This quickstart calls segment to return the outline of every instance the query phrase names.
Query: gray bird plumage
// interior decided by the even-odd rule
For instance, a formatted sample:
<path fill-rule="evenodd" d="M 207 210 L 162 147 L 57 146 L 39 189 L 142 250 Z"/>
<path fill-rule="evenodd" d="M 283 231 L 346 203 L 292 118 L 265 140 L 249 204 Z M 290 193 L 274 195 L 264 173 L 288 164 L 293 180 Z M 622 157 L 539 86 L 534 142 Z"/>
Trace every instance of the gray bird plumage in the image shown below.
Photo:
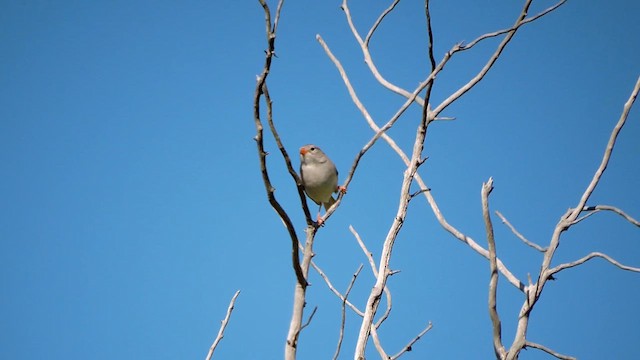
<path fill-rule="evenodd" d="M 300 157 L 301 161 L 300 170 L 301 178 L 306 194 L 317 204 L 321 206 L 324 205 L 326 211 L 336 202 L 332 194 L 338 190 L 338 172 L 334 164 L 319 147 L 309 144 L 300 148 Z"/>

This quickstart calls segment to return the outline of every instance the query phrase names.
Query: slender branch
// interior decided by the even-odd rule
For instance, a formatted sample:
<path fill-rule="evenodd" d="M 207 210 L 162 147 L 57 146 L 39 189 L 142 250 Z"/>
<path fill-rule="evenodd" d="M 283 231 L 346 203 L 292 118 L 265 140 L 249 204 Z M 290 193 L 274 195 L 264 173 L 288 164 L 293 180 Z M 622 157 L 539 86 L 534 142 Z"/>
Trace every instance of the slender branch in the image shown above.
<path fill-rule="evenodd" d="M 341 321 L 340 332 L 335 354 L 334 355 L 333 360 L 337 360 L 340 352 L 342 343 L 344 336 L 344 331 L 346 320 L 346 307 L 347 299 L 356 280 L 363 267 L 361 263 L 356 271 L 353 275 L 351 280 L 345 292 L 343 299 L 341 310 Z"/>
<path fill-rule="evenodd" d="M 303 187 L 302 182 L 300 178 L 294 169 L 290 158 L 281 140 L 273 119 L 272 103 L 266 82 L 263 84 L 263 92 L 267 106 L 267 119 L 270 130 L 280 151 L 288 171 L 297 186 L 298 195 L 306 218 L 307 225 L 313 225 L 314 223 L 311 217 Z"/>
<path fill-rule="evenodd" d="M 307 327 L 310 323 L 316 312 L 318 307 L 316 306 L 315 306 L 310 315 L 306 323 L 304 324 L 300 327 L 300 331 Z"/>
<path fill-rule="evenodd" d="M 436 67 L 436 63 L 433 50 L 434 38 L 431 23 L 431 17 L 429 5 L 430 5 L 430 0 L 425 0 L 425 15 L 427 28 L 428 38 L 428 54 L 430 62 L 432 73 Z"/>
<path fill-rule="evenodd" d="M 406 352 L 412 351 L 412 346 L 423 336 L 429 331 L 431 330 L 433 326 L 431 322 L 429 322 L 427 327 L 423 330 L 414 338 L 400 351 L 396 354 L 390 357 L 389 359 L 391 360 L 395 360 L 397 359 Z"/>
<path fill-rule="evenodd" d="M 635 272 L 640 272 L 640 268 L 636 267 L 629 266 L 622 264 L 606 254 L 598 252 L 593 252 L 575 261 L 561 264 L 553 268 L 549 269 L 549 274 L 553 275 L 563 270 L 574 267 L 578 266 L 592 259 L 597 257 L 602 258 L 606 260 L 610 263 L 619 268 L 623 270 Z"/>
<path fill-rule="evenodd" d="M 379 83 L 389 90 L 402 96 L 408 99 L 413 98 L 412 102 L 415 100 L 421 107 L 424 103 L 424 100 L 418 96 L 414 96 L 406 90 L 386 80 L 380 73 L 375 65 L 368 47 L 371 38 L 382 21 L 393 9 L 399 1 L 397 0 L 393 2 L 391 6 L 384 10 L 373 25 L 370 30 L 364 41 L 362 39 L 354 24 L 347 0 L 344 0 L 341 7 L 343 10 L 350 28 L 355 38 L 359 44 L 364 57 L 365 62 L 376 79 Z"/>
<path fill-rule="evenodd" d="M 377 277 L 377 268 L 371 252 L 369 251 L 359 235 L 355 229 L 350 224 L 349 229 L 354 236 L 355 237 L 368 260 L 371 267 L 371 269 L 374 275 L 374 277 Z"/>
<path fill-rule="evenodd" d="M 629 222 L 637 227 L 640 227 L 640 222 L 624 212 L 620 209 L 616 207 L 607 205 L 598 205 L 594 206 L 585 206 L 582 211 L 589 211 L 588 214 L 580 218 L 576 219 L 574 223 L 576 223 L 591 215 L 601 211 L 610 211 L 615 213 L 626 219 Z"/>
<path fill-rule="evenodd" d="M 543 345 L 528 341 L 526 343 L 527 348 L 528 347 L 535 348 L 543 351 L 559 359 L 566 360 L 576 360 L 577 358 L 565 355 L 563 355 L 552 350 L 547 347 L 543 346 Z"/>
<path fill-rule="evenodd" d="M 499 36 L 505 34 L 514 30 L 515 26 L 510 27 L 510 28 L 484 34 L 467 44 L 460 47 L 459 51 L 469 50 L 480 42 L 487 39 Z M 568 0 L 561 0 L 561 1 L 537 14 L 536 15 L 525 19 L 521 21 L 519 26 L 532 22 L 542 17 L 555 10 L 565 3 Z"/>
<path fill-rule="evenodd" d="M 316 271 L 322 277 L 326 284 L 333 293 L 353 311 L 361 317 L 365 314 L 354 305 L 334 287 L 327 275 L 323 271 L 316 263 L 312 261 L 311 265 Z"/>
<path fill-rule="evenodd" d="M 530 6 L 533 0 L 526 0 L 523 8 L 513 27 L 508 32 L 495 51 L 486 63 L 484 67 L 466 84 L 452 94 L 433 110 L 435 117 L 446 108 L 480 82 L 493 66 L 520 27 L 526 23 L 522 22 L 525 20 Z M 459 45 L 449 52 L 454 53 L 460 51 L 465 47 Z"/>
<path fill-rule="evenodd" d="M 512 232 L 515 235 L 527 245 L 541 252 L 545 252 L 547 248 L 544 248 L 535 243 L 530 241 L 519 232 L 514 227 L 499 211 L 495 211 L 495 214 L 501 219 L 502 223 L 506 225 Z"/>
<path fill-rule="evenodd" d="M 210 360 L 212 357 L 215 350 L 217 346 L 224 336 L 224 332 L 229 321 L 232 312 L 234 308 L 235 302 L 240 293 L 239 289 L 233 296 L 229 304 L 225 317 L 222 321 L 217 336 L 211 346 L 207 355 L 205 359 Z"/>
<path fill-rule="evenodd" d="M 482 185 L 481 197 L 482 201 L 482 211 L 485 224 L 487 238 L 488 242 L 490 273 L 488 305 L 489 314 L 492 322 L 493 334 L 493 343 L 495 354 L 498 359 L 503 359 L 506 352 L 502 343 L 501 334 L 501 323 L 499 315 L 497 311 L 497 294 L 498 278 L 497 263 L 496 248 L 494 236 L 494 232 L 490 216 L 489 205 L 489 196 L 493 189 L 493 178 L 490 177 L 488 181 Z"/>
<path fill-rule="evenodd" d="M 589 198 L 595 189 L 608 165 L 610 159 L 615 145 L 617 137 L 625 124 L 629 113 L 635 101 L 640 90 L 640 77 L 639 77 L 633 90 L 629 98 L 625 104 L 621 115 L 611 134 L 608 142 L 601 162 L 592 179 L 577 205 L 569 218 L 569 222 L 575 220 L 584 207 Z"/>
<path fill-rule="evenodd" d="M 359 41 L 363 43 L 365 47 L 368 47 L 371 38 L 378 27 L 387 15 L 393 10 L 400 0 L 394 0 L 392 4 L 382 12 L 370 29 L 364 41 L 363 42 L 359 39 L 359 35 L 356 36 Z M 347 0 L 344 0 L 343 4 L 343 8 L 349 22 L 349 25 L 353 32 L 355 30 L 355 26 L 353 24 L 348 6 L 347 5 Z M 357 34 L 357 31 L 354 32 Z"/>

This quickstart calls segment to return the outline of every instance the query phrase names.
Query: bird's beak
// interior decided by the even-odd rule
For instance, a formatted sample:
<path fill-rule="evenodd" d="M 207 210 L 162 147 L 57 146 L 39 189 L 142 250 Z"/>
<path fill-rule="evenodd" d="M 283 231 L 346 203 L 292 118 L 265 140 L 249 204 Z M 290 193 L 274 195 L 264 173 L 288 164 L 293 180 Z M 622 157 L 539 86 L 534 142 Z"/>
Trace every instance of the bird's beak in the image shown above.
<path fill-rule="evenodd" d="M 300 148 L 299 153 L 300 151 L 300 154 L 304 156 L 308 151 L 305 147 L 301 147 L 303 148 Z"/>

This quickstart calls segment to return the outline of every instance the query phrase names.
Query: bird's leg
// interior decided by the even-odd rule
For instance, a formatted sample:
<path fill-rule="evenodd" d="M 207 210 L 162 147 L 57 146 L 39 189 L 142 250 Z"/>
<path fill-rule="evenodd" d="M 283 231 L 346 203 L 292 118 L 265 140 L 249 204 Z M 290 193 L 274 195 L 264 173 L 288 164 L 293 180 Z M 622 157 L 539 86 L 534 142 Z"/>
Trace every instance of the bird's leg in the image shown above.
<path fill-rule="evenodd" d="M 323 226 L 324 221 L 323 221 L 321 216 L 320 213 L 321 209 L 323 204 L 321 202 L 318 210 L 317 219 L 316 217 L 317 226 L 319 227 Z"/>

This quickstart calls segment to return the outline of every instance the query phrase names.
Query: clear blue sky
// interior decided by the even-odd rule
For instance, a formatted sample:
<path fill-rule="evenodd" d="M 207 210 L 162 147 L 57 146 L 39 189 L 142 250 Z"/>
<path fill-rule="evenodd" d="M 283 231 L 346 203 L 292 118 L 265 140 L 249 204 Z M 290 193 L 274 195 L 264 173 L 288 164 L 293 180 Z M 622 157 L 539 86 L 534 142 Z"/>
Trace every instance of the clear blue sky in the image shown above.
<path fill-rule="evenodd" d="M 256 77 L 262 67 L 265 45 L 263 11 L 256 1 L 122 1 L 94 2 L 2 1 L 0 15 L 0 359 L 204 359 L 234 291 L 242 290 L 225 337 L 216 354 L 218 359 L 282 359 L 295 282 L 291 267 L 288 235 L 267 202 L 258 167 L 251 106 Z M 480 203 L 481 182 L 495 177 L 491 208 L 502 212 L 526 236 L 544 246 L 565 209 L 575 205 L 600 161 L 604 145 L 640 72 L 640 3 L 618 0 L 605 2 L 570 1 L 558 11 L 520 31 L 486 80 L 443 114 L 458 120 L 431 126 L 425 152 L 430 158 L 421 171 L 449 222 L 485 245 Z M 336 71 L 314 38 L 319 32 L 343 63 L 363 101 L 379 124 L 387 120 L 404 101 L 372 81 L 337 1 L 287 1 L 283 10 L 270 84 L 277 125 L 291 154 L 308 142 L 321 146 L 341 170 L 341 181 L 371 132 L 355 109 Z M 432 320 L 434 327 L 405 359 L 471 359 L 492 357 L 491 329 L 486 307 L 489 263 L 441 230 L 423 199 L 414 201 L 393 255 L 392 267 L 402 271 L 390 279 L 395 309 L 380 333 L 388 352 L 394 353 Z M 562 273 L 547 288 L 532 317 L 528 339 L 582 359 L 630 359 L 637 355 L 640 290 L 640 274 L 624 272 L 599 259 Z M 347 227 L 353 224 L 376 257 L 395 212 L 403 169 L 398 157 L 382 142 L 364 157 L 341 207 L 317 235 L 315 260 L 343 291 L 359 264 L 367 262 Z M 422 1 L 403 1 L 373 39 L 372 52 L 384 76 L 410 90 L 426 76 L 427 64 Z M 433 1 L 432 10 L 437 60 L 454 44 L 512 24 L 521 7 L 512 1 Z M 611 214 L 598 214 L 565 234 L 554 264 L 574 260 L 592 251 L 604 251 L 627 265 L 640 266 L 640 230 Z M 622 132 L 611 163 L 590 204 L 612 204 L 640 218 L 640 110 L 637 104 Z M 333 354 L 338 333 L 340 303 L 312 271 L 307 308 L 318 306 L 318 313 L 300 338 L 299 359 L 327 359 Z M 472 52 L 458 55 L 438 79 L 432 101 L 441 101 L 476 73 L 498 42 L 490 41 Z M 522 281 L 539 269 L 542 256 L 522 244 L 494 218 L 499 256 Z M 271 140 L 266 142 L 276 194 L 302 234 L 304 223 L 294 187 Z M 506 344 L 511 342 L 521 296 L 502 280 L 498 301 Z M 353 1 L 352 12 L 362 33 L 390 1 Z M 413 109 L 390 134 L 409 150 L 419 110 Z M 366 265 L 351 297 L 362 309 L 374 278 Z M 342 358 L 351 359 L 360 319 L 350 313 Z M 548 359 L 532 348 L 522 354 L 522 359 Z M 543 0 L 533 6 L 532 13 L 552 4 Z M 369 359 L 379 358 L 370 345 Z"/>

